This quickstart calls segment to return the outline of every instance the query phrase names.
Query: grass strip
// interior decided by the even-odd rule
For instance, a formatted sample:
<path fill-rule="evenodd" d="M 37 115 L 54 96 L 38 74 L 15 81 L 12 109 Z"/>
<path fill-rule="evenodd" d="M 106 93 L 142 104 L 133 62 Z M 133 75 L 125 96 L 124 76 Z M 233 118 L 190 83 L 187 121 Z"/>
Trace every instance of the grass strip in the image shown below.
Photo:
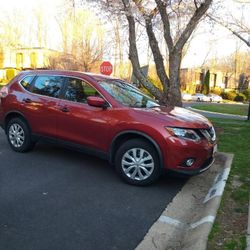
<path fill-rule="evenodd" d="M 230 175 L 222 200 L 220 208 L 218 212 L 217 217 L 209 237 L 208 249 L 223 249 L 227 250 L 240 249 L 245 250 L 246 246 L 246 236 L 249 198 L 250 192 L 250 122 L 248 121 L 233 120 L 210 118 L 216 129 L 219 142 L 219 151 L 223 152 L 234 153 L 234 158 Z"/>
<path fill-rule="evenodd" d="M 228 114 L 239 115 L 246 116 L 248 112 L 248 105 L 244 105 L 238 104 L 234 105 L 234 104 L 219 104 L 213 105 L 214 104 L 209 105 L 204 104 L 200 105 L 196 105 L 192 107 L 199 110 L 214 112 Z"/>

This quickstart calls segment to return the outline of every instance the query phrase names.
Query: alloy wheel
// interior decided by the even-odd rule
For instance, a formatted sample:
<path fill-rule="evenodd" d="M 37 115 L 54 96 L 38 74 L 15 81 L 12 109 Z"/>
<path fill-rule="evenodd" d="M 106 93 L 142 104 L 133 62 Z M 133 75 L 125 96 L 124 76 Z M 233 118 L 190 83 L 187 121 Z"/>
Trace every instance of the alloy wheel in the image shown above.
<path fill-rule="evenodd" d="M 132 148 L 125 152 L 122 158 L 121 165 L 122 165 L 122 169 L 125 175 L 131 179 L 141 181 L 146 179 L 150 177 L 154 170 L 155 164 L 154 166 L 154 161 L 152 156 L 149 152 L 144 149 L 140 148 Z"/>
<path fill-rule="evenodd" d="M 25 138 L 25 133 L 23 129 L 19 124 L 15 123 L 9 127 L 9 139 L 11 143 L 15 148 L 19 148 L 24 144 Z"/>

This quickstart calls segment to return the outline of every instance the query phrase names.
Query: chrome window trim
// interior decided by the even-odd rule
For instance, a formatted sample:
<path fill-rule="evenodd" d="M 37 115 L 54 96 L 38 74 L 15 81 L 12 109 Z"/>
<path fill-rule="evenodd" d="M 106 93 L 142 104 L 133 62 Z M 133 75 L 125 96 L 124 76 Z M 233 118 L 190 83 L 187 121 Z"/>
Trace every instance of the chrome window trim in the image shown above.
<path fill-rule="evenodd" d="M 55 97 L 48 96 L 46 95 L 42 95 L 35 93 L 32 92 L 27 90 L 22 86 L 21 81 L 25 78 L 29 76 L 39 77 L 40 76 L 57 76 L 69 78 L 73 78 L 78 79 L 82 81 L 84 81 L 97 91 L 104 100 L 108 103 L 109 107 L 107 108 L 112 108 L 112 106 L 109 101 L 107 101 L 107 99 L 88 81 L 79 77 L 72 76 L 68 76 L 57 74 L 56 75 L 52 74 L 50 75 L 49 73 L 48 75 L 44 74 L 28 74 L 26 75 L 18 81 L 18 83 L 21 87 L 22 89 L 28 93 L 29 93 L 42 97 L 52 98 L 58 100 L 63 100 L 71 102 L 80 104 L 85 105 L 87 104 L 89 106 L 87 103 L 82 103 L 69 100 Z M 32 82 L 34 80 L 33 78 Z"/>

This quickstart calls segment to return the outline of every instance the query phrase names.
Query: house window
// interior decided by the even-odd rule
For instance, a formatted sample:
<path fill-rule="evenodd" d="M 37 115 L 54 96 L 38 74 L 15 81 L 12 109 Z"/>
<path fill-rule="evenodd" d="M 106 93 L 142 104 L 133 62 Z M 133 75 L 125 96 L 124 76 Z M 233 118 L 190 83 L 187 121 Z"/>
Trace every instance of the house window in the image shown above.
<path fill-rule="evenodd" d="M 23 54 L 21 53 L 17 53 L 16 56 L 16 67 L 19 68 L 23 68 Z"/>
<path fill-rule="evenodd" d="M 217 78 L 217 74 L 214 74 L 214 87 L 216 87 Z"/>
<path fill-rule="evenodd" d="M 200 77 L 199 81 L 200 79 L 200 84 L 203 84 L 204 80 L 204 73 L 200 73 Z"/>
<path fill-rule="evenodd" d="M 225 88 L 228 88 L 228 76 L 225 76 L 224 80 Z"/>
<path fill-rule="evenodd" d="M 30 62 L 31 68 L 36 68 L 37 66 L 37 54 L 34 52 L 33 51 L 30 55 Z"/>

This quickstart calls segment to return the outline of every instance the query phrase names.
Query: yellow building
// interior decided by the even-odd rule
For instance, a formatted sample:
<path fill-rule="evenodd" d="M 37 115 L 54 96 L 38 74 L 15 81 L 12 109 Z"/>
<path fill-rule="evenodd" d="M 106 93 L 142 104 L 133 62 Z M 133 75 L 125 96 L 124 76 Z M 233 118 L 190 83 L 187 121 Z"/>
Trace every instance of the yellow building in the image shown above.
<path fill-rule="evenodd" d="M 181 81 L 181 90 L 192 94 L 196 92 L 200 92 L 202 88 L 202 84 L 204 83 L 205 76 L 207 71 L 205 69 L 197 68 L 184 68 L 186 69 L 181 69 L 181 73 L 180 77 Z M 238 87 L 235 85 L 235 81 L 234 78 L 230 77 L 228 74 L 221 71 L 210 70 L 210 84 L 209 82 L 210 89 L 214 88 L 227 89 L 235 89 Z"/>
<path fill-rule="evenodd" d="M 9 81 L 21 70 L 32 69 L 46 69 L 50 67 L 50 58 L 58 56 L 61 53 L 54 50 L 44 48 L 40 47 L 34 47 L 32 48 L 21 48 L 15 49 L 11 48 L 7 48 L 0 50 L 0 83 L 4 84 Z"/>
<path fill-rule="evenodd" d="M 53 55 L 60 53 L 54 50 L 53 50 L 40 47 L 36 47 L 32 48 L 21 48 L 15 49 L 7 48 L 3 50 L 0 56 L 0 67 L 3 68 L 7 68 L 26 69 L 34 69 L 41 68 L 41 69 L 50 67 L 49 66 L 49 57 Z"/>

